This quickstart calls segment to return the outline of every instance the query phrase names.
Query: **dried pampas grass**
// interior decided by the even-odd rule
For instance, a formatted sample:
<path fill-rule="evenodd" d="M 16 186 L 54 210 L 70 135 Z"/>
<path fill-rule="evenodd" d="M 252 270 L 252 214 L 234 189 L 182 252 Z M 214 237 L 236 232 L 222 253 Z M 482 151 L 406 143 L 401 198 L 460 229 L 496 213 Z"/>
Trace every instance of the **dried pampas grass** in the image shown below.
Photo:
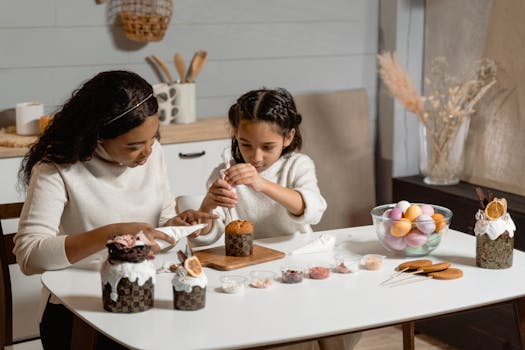
<path fill-rule="evenodd" d="M 415 114 L 424 123 L 424 102 L 423 98 L 417 90 L 405 70 L 400 65 L 395 53 L 384 52 L 378 56 L 380 68 L 379 73 L 382 80 L 388 88 L 389 92 L 403 105 L 406 110 Z"/>

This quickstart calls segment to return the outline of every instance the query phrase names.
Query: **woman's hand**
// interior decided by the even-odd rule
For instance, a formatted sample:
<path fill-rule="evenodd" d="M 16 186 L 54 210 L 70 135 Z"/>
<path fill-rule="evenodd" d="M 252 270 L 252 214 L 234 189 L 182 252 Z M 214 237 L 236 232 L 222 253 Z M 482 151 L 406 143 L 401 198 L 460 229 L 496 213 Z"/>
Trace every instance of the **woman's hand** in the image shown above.
<path fill-rule="evenodd" d="M 204 199 L 200 209 L 206 212 L 210 212 L 218 206 L 222 207 L 231 208 L 235 207 L 237 203 L 237 196 L 232 187 L 228 182 L 222 179 L 217 179 L 212 185 L 209 189 Z"/>
<path fill-rule="evenodd" d="M 196 225 L 202 223 L 206 223 L 210 225 L 212 220 L 219 218 L 219 216 L 215 214 L 201 211 L 191 210 L 186 210 L 175 217 L 169 220 L 166 224 L 166 226 L 185 226 Z M 188 237 L 193 238 L 202 233 L 203 229 L 194 232 Z M 205 232 L 208 233 L 209 229 Z"/>
<path fill-rule="evenodd" d="M 256 168 L 252 164 L 248 163 L 241 163 L 235 165 L 231 167 L 225 171 L 225 179 L 231 186 L 244 185 L 251 187 L 254 191 L 259 192 L 263 191 L 268 181 L 260 176 Z"/>
<path fill-rule="evenodd" d="M 114 224 L 113 232 L 116 233 L 113 235 L 120 235 L 129 234 L 134 236 L 140 232 L 142 232 L 151 243 L 152 251 L 153 253 L 157 253 L 160 251 L 160 247 L 156 240 L 159 239 L 165 241 L 171 245 L 176 245 L 176 239 L 160 231 L 156 230 L 150 225 L 146 223 L 130 222 L 132 223 L 122 223 Z"/>

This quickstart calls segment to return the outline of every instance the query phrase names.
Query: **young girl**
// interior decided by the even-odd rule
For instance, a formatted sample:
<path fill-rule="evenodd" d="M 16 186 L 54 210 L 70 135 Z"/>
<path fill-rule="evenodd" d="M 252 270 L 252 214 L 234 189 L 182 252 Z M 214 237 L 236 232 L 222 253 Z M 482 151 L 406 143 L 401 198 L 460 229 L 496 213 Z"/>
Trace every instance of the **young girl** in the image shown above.
<path fill-rule="evenodd" d="M 218 214 L 219 218 L 202 231 L 192 240 L 198 244 L 209 244 L 217 240 L 223 234 L 225 222 L 236 219 L 251 220 L 254 224 L 254 238 L 258 239 L 268 237 L 293 234 L 297 232 L 312 232 L 310 225 L 319 223 L 327 205 L 321 194 L 317 182 L 314 163 L 308 156 L 297 152 L 302 147 L 302 138 L 299 126 L 302 119 L 296 108 L 293 98 L 287 90 L 283 89 L 270 90 L 262 89 L 248 92 L 240 97 L 230 109 L 228 115 L 233 131 L 231 150 L 235 164 L 225 170 L 224 164 L 215 169 L 209 180 L 209 189 L 200 207 L 201 211 Z M 329 337 L 286 347 L 286 349 L 316 349 L 316 342 L 321 350 L 351 350 L 360 338 L 360 333 Z"/>
<path fill-rule="evenodd" d="M 153 228 L 164 225 L 182 224 L 186 221 L 197 221 L 201 218 L 210 219 L 210 214 L 190 212 L 175 218 L 174 197 L 170 191 L 161 144 L 157 141 L 159 124 L 157 113 L 158 106 L 150 84 L 135 73 L 123 71 L 111 71 L 98 74 L 84 84 L 58 112 L 44 133 L 24 157 L 19 179 L 27 186 L 27 195 L 21 215 L 14 251 L 22 271 L 27 274 L 65 268 L 73 265 L 90 265 L 105 248 L 106 242 L 115 235 L 145 233 L 150 240 L 161 239 L 174 244 L 173 238 Z M 45 349 L 70 349 L 72 314 L 49 293 L 45 291 L 45 309 L 40 326 L 41 339 Z M 116 344 L 107 345 L 101 347 L 116 348 Z"/>
<path fill-rule="evenodd" d="M 311 232 L 311 225 L 319 222 L 326 208 L 326 203 L 319 190 L 313 161 L 308 156 L 295 152 L 301 149 L 302 139 L 300 129 L 301 117 L 289 92 L 284 89 L 269 90 L 262 89 L 248 92 L 240 97 L 229 111 L 229 121 L 233 130 L 231 151 L 235 164 L 224 171 L 221 179 L 222 165 L 215 169 L 210 178 L 211 185 L 201 205 L 200 210 L 211 213 L 215 211 L 220 218 L 204 229 L 193 241 L 198 244 L 208 244 L 217 240 L 224 231 L 225 222 L 235 218 L 254 221 L 254 236 L 258 238 L 292 234 L 296 232 Z"/>

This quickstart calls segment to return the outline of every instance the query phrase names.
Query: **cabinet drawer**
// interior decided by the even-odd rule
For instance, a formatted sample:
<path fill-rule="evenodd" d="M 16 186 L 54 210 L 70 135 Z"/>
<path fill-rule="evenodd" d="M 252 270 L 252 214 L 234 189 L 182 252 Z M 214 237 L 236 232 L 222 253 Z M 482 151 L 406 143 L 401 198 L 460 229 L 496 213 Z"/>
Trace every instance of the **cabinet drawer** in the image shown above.
<path fill-rule="evenodd" d="M 206 141 L 164 145 L 163 145 L 172 192 L 175 196 L 203 194 L 206 192 L 206 182 L 213 169 L 222 162 L 222 153 L 225 148 L 230 146 L 230 139 L 224 139 L 220 140 Z"/>

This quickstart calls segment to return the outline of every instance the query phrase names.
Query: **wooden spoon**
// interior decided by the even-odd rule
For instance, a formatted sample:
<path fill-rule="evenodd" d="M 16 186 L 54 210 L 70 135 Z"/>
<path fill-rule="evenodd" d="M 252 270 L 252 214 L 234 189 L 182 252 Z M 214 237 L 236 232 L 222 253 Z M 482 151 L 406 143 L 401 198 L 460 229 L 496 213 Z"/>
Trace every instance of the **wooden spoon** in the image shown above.
<path fill-rule="evenodd" d="M 189 82 L 190 77 L 192 74 L 192 70 L 194 62 L 198 55 L 198 50 L 193 56 L 188 67 L 188 69 L 186 73 L 184 81 L 187 82 Z"/>
<path fill-rule="evenodd" d="M 196 78 L 204 66 L 207 60 L 207 51 L 199 50 L 196 54 L 192 63 L 191 68 L 191 69 L 188 81 L 191 82 L 195 81 Z"/>
<path fill-rule="evenodd" d="M 153 60 L 157 65 L 164 73 L 168 78 L 170 83 L 174 82 L 174 80 L 166 65 L 165 64 L 160 58 L 153 54 L 151 57 Z"/>
<path fill-rule="evenodd" d="M 176 52 L 174 56 L 174 64 L 179 76 L 181 84 L 185 82 L 186 65 L 183 57 L 180 53 Z"/>

